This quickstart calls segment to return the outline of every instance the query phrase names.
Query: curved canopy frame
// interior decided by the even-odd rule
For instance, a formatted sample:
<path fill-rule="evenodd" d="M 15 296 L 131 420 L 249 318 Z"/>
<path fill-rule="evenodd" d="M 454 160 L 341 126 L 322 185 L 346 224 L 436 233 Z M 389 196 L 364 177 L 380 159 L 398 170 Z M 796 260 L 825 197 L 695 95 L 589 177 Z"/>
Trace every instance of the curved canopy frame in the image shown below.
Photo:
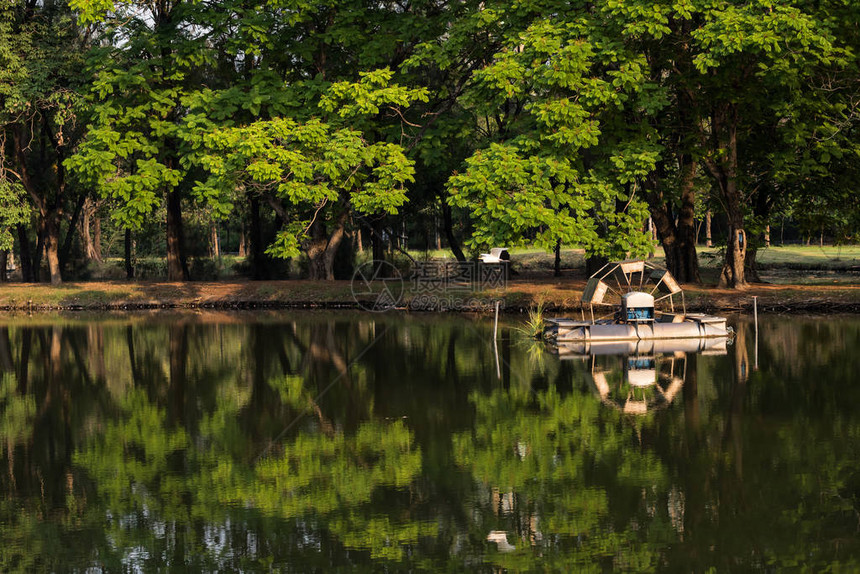
<path fill-rule="evenodd" d="M 632 259 L 608 263 L 590 277 L 585 287 L 581 300 L 583 304 L 587 303 L 591 309 L 592 323 L 594 319 L 593 305 L 615 306 L 616 302 L 606 302 L 607 297 L 614 295 L 619 299 L 626 293 L 633 291 L 642 291 L 650 294 L 655 297 L 655 303 L 666 299 L 674 313 L 674 296 L 680 293 L 683 313 L 686 314 L 685 303 L 682 288 L 668 270 L 639 259 Z"/>

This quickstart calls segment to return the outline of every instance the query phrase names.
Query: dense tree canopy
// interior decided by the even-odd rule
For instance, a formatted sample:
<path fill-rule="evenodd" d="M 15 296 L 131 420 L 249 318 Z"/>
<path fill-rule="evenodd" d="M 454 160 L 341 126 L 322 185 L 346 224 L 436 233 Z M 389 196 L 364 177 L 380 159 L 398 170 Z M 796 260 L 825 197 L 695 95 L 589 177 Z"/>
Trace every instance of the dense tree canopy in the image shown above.
<path fill-rule="evenodd" d="M 321 1 L 216 2 L 75 0 L 43 4 L 8 0 L 0 5 L 0 174 L 4 199 L 23 189 L 30 207 L 3 215 L 0 246 L 19 255 L 25 280 L 39 280 L 43 256 L 52 283 L 119 243 L 112 239 L 125 232 L 125 259 L 131 276 L 137 255 L 166 258 L 165 275 L 173 281 L 201 276 L 193 262 L 226 250 L 248 257 L 250 277 L 284 276 L 272 260 L 291 258 L 313 279 L 343 276 L 369 241 L 375 259 L 383 258 L 386 245 L 401 249 L 446 244 L 459 260 L 492 244 L 583 247 L 589 257 L 638 256 L 653 251 L 649 218 L 665 251 L 669 268 L 684 281 L 698 281 L 697 226 L 709 206 L 724 235 L 725 259 L 721 281 L 743 288 L 768 224 L 789 218 L 798 233 L 854 242 L 859 212 L 852 187 L 859 160 L 856 134 L 859 110 L 857 7 L 848 2 L 689 0 L 567 2 Z"/>

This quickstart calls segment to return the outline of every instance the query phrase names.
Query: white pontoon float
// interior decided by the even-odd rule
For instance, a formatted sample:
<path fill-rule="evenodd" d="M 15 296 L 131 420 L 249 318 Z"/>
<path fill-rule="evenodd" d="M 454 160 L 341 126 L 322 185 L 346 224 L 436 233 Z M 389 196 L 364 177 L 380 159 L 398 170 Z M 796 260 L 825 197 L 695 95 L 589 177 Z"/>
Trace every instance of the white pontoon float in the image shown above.
<path fill-rule="evenodd" d="M 687 313 L 683 293 L 677 282 L 668 271 L 641 260 L 626 260 L 606 265 L 588 280 L 581 299 L 583 312 L 581 320 L 558 318 L 545 320 L 544 338 L 558 343 L 573 342 L 597 343 L 662 339 L 696 339 L 728 337 L 730 333 L 725 318 L 696 313 Z M 595 307 L 611 309 L 608 314 L 595 318 Z M 681 301 L 681 310 L 676 312 L 674 298 L 679 294 Z M 590 313 L 590 321 L 585 318 L 586 304 Z"/>

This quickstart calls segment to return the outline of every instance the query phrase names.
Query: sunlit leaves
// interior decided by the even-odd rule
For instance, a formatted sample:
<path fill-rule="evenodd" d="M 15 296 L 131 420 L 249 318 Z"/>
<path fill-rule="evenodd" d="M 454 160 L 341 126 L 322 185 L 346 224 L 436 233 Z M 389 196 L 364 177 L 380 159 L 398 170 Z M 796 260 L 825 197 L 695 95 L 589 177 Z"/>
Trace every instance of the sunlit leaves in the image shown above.
<path fill-rule="evenodd" d="M 15 226 L 29 222 L 31 210 L 25 200 L 25 193 L 23 187 L 19 182 L 8 179 L 0 172 L 0 251 L 12 249 L 14 241 L 12 230 Z"/>
<path fill-rule="evenodd" d="M 334 112 L 339 116 L 343 118 L 378 114 L 383 106 L 393 109 L 405 108 L 417 101 L 428 102 L 428 91 L 424 88 L 411 89 L 391 82 L 393 75 L 390 69 L 386 68 L 367 72 L 359 72 L 360 80 L 356 82 L 339 82 L 332 84 L 326 93 L 322 97 L 319 104 L 320 108 L 328 112 Z"/>
<path fill-rule="evenodd" d="M 639 198 L 630 192 L 639 180 L 654 168 L 660 149 L 647 142 L 648 124 L 626 122 L 625 115 L 654 113 L 666 103 L 649 77 L 644 57 L 628 49 L 607 33 L 606 24 L 583 13 L 537 18 L 497 54 L 492 64 L 475 73 L 474 106 L 498 123 L 498 108 L 522 110 L 508 119 L 506 142 L 491 144 L 467 159 L 464 171 L 449 178 L 450 204 L 466 209 L 472 215 L 473 231 L 469 242 L 474 246 L 533 243 L 550 250 L 559 242 L 584 247 L 589 254 L 614 257 L 645 252 L 649 245 L 641 230 L 647 214 Z M 621 154 L 630 154 L 631 161 L 618 161 Z"/>
<path fill-rule="evenodd" d="M 402 148 L 394 144 L 366 142 L 359 132 L 345 128 L 338 129 L 317 119 L 301 123 L 288 118 L 277 118 L 253 122 L 247 126 L 218 129 L 206 134 L 202 139 L 208 152 L 199 160 L 211 175 L 207 181 L 198 183 L 195 191 L 202 196 L 229 198 L 236 187 L 243 186 L 261 194 L 270 195 L 294 209 L 312 209 L 340 203 L 360 213 L 395 213 L 406 201 L 405 185 L 413 180 L 413 162 L 406 158 Z M 279 232 L 276 242 L 270 249 L 270 253 L 283 257 L 296 256 L 304 231 L 294 221 Z"/>
<path fill-rule="evenodd" d="M 115 8 L 116 4 L 115 0 L 71 0 L 69 4 L 79 15 L 80 21 L 84 24 L 90 24 L 102 20 L 109 11 Z"/>
<path fill-rule="evenodd" d="M 535 226 L 535 221 L 541 221 L 548 230 L 535 236 L 535 242 L 545 248 L 552 248 L 562 233 L 562 240 L 569 243 L 576 241 L 588 242 L 596 231 L 581 217 L 594 205 L 585 194 L 571 194 L 567 191 L 580 183 L 577 172 L 566 161 L 551 157 L 526 156 L 514 145 L 493 144 L 488 150 L 478 152 L 468 160 L 468 168 L 464 173 L 453 176 L 449 182 L 452 204 L 469 209 L 475 219 L 482 222 L 474 231 L 472 241 L 476 246 L 498 242 L 513 244 L 526 242 L 527 232 Z"/>
<path fill-rule="evenodd" d="M 827 36 L 820 31 L 811 17 L 799 8 L 765 0 L 742 6 L 727 5 L 707 12 L 705 25 L 693 32 L 692 36 L 701 46 L 703 50 L 694 60 L 696 66 L 701 72 L 726 64 L 733 54 L 746 54 L 761 57 L 761 71 L 766 72 L 770 64 L 779 66 L 778 60 L 783 58 L 792 66 L 804 63 L 810 57 L 825 63 L 833 56 L 833 47 Z"/>

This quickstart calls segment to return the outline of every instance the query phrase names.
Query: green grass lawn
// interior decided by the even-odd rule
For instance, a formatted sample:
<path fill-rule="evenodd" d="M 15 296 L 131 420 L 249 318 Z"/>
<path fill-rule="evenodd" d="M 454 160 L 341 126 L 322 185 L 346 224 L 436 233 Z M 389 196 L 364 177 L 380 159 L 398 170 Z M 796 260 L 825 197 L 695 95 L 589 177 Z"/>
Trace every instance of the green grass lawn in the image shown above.
<path fill-rule="evenodd" d="M 805 245 L 792 244 L 783 246 L 776 245 L 760 249 L 758 255 L 759 263 L 763 265 L 778 265 L 791 264 L 821 267 L 848 267 L 860 264 L 860 245 L 831 246 Z M 553 261 L 553 253 L 534 247 L 516 247 L 509 250 L 513 258 L 525 263 L 531 262 L 552 265 Z M 722 262 L 719 249 L 700 246 L 697 249 L 703 264 L 717 266 Z M 451 251 L 442 249 L 425 252 L 412 250 L 409 254 L 418 259 L 454 259 Z M 584 264 L 583 249 L 562 249 L 562 264 Z M 655 261 L 663 261 L 662 249 L 658 246 L 655 252 Z"/>
<path fill-rule="evenodd" d="M 856 245 L 840 246 L 813 246 L 790 245 L 786 246 L 774 246 L 759 251 L 758 259 L 761 265 L 801 265 L 810 267 L 843 268 L 860 265 L 860 246 Z"/>
<path fill-rule="evenodd" d="M 860 245 L 838 246 L 794 245 L 774 246 L 759 250 L 758 264 L 763 281 L 775 284 L 798 284 L 802 285 L 843 283 L 848 284 L 860 282 Z M 517 247 L 510 249 L 514 269 L 525 277 L 552 277 L 554 265 L 554 254 L 535 247 Z M 237 256 L 229 255 L 210 265 L 215 272 L 194 274 L 195 278 L 202 280 L 242 280 L 242 276 L 235 271 L 244 264 Z M 722 263 L 722 255 L 717 248 L 698 247 L 702 278 L 705 283 L 716 283 Z M 561 267 L 565 276 L 584 276 L 585 261 L 583 249 L 562 249 Z M 117 259 L 105 263 L 84 280 L 122 280 L 125 274 L 122 261 Z M 148 257 L 142 264 L 140 276 L 144 279 L 162 279 L 165 273 L 163 261 Z M 409 254 L 417 261 L 430 259 L 454 261 L 454 257 L 449 250 L 413 251 Z M 403 254 L 395 251 L 385 257 L 393 259 L 403 274 L 408 274 L 413 263 Z M 658 265 L 664 265 L 662 250 L 658 245 L 652 262 Z M 371 258 L 367 249 L 356 258 L 359 264 Z M 291 275 L 294 279 L 300 276 L 299 265 L 294 260 Z M 77 295 L 83 299 L 96 299 L 101 295 L 93 293 Z M 60 299 L 62 295 L 52 294 L 49 298 Z"/>
<path fill-rule="evenodd" d="M 758 251 L 758 264 L 763 281 L 775 284 L 796 284 L 803 285 L 826 284 L 850 284 L 860 282 L 860 275 L 856 272 L 860 266 L 860 245 L 835 246 L 801 245 L 794 244 L 783 246 L 774 245 Z M 551 252 L 532 247 L 510 248 L 514 269 L 527 275 L 549 275 L 553 272 L 554 256 Z M 703 280 L 707 283 L 716 283 L 723 260 L 721 251 L 716 248 L 698 247 L 698 251 Z M 563 249 L 561 256 L 561 266 L 564 271 L 575 270 L 583 271 L 585 264 L 584 252 L 580 249 Z M 454 259 L 449 250 L 434 250 L 427 252 L 410 252 L 417 259 Z M 658 245 L 652 262 L 660 265 L 665 265 L 662 249 Z"/>

